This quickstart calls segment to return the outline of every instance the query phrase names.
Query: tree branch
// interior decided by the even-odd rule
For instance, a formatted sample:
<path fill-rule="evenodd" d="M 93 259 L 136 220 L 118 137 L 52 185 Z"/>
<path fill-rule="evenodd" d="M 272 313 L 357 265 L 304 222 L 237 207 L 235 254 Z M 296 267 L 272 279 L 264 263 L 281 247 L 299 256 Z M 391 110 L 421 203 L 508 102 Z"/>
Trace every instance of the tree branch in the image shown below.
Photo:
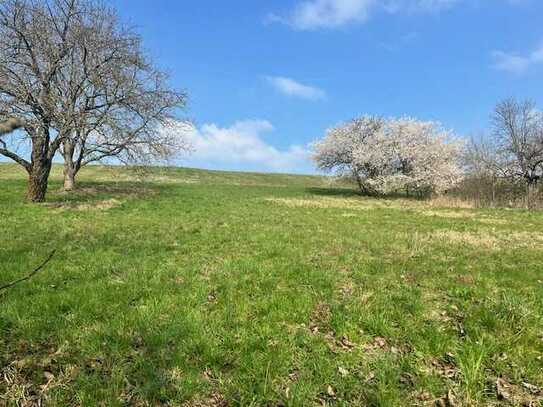
<path fill-rule="evenodd" d="M 27 161 L 18 155 L 10 151 L 5 148 L 0 148 L 0 155 L 2 155 L 13 160 L 14 161 L 24 167 L 27 172 L 30 170 L 31 166 L 30 162 Z M 5 145 L 5 143 L 1 141 L 0 145 Z"/>
<path fill-rule="evenodd" d="M 12 287 L 21 282 L 28 280 L 41 271 L 49 262 L 53 257 L 56 251 L 56 249 L 54 249 L 44 261 L 29 274 L 28 275 L 17 280 L 11 282 L 2 286 L 0 286 L 0 292 L 7 289 Z"/>

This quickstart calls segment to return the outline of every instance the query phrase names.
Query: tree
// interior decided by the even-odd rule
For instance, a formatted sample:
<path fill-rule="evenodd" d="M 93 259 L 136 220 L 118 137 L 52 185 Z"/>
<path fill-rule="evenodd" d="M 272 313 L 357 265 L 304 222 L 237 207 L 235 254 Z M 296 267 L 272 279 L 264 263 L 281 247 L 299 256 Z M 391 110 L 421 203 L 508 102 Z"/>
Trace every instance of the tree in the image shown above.
<path fill-rule="evenodd" d="M 176 112 L 185 106 L 186 94 L 170 88 L 167 83 L 167 75 L 152 65 L 142 51 L 140 36 L 120 24 L 114 11 L 103 7 L 95 7 L 80 26 L 81 38 L 75 45 L 70 62 L 69 74 L 78 78 L 74 82 L 69 75 L 64 75 L 60 85 L 64 87 L 64 91 L 77 100 L 77 119 L 70 134 L 65 138 L 61 151 L 64 158 L 65 189 L 69 190 L 74 187 L 76 175 L 82 167 L 90 163 L 114 158 L 118 162 L 143 164 L 170 157 L 180 150 L 186 150 L 188 146 L 182 134 L 162 131 L 167 126 L 176 118 Z"/>
<path fill-rule="evenodd" d="M 2 143 L 1 154 L 13 160 L 24 167 L 29 176 L 27 196 L 30 201 L 38 202 L 44 200 L 50 171 L 53 158 L 67 133 L 70 120 L 66 121 L 60 125 L 59 117 L 62 110 L 58 95 L 52 85 L 68 54 L 73 32 L 72 23 L 77 13 L 76 0 L 59 0 L 43 2 L 27 0 L 4 0 L 0 5 L 0 119 L 8 117 L 24 121 L 24 128 L 31 144 L 31 157 L 29 162 L 14 151 L 9 150 L 5 142 Z M 56 132 L 51 125 L 56 120 L 58 124 Z"/>
<path fill-rule="evenodd" d="M 536 110 L 535 104 L 530 101 L 518 102 L 512 98 L 497 104 L 492 119 L 493 133 L 497 143 L 497 154 L 501 163 L 500 167 L 502 171 L 510 177 L 523 179 L 527 186 L 529 199 L 534 194 L 543 175 L 543 114 Z"/>
<path fill-rule="evenodd" d="M 363 193 L 374 194 L 383 194 L 403 190 L 424 194 L 442 192 L 458 183 L 462 176 L 459 160 L 462 144 L 451 138 L 450 134 L 431 122 L 423 122 L 407 118 L 386 120 L 366 116 L 329 130 L 323 140 L 316 144 L 315 160 L 319 168 L 328 171 L 338 171 L 340 175 L 352 175 Z"/>
<path fill-rule="evenodd" d="M 334 171 L 338 176 L 345 177 L 352 177 L 356 182 L 362 192 L 369 193 L 370 191 L 366 190 L 362 179 L 364 175 L 370 173 L 371 169 L 360 166 L 354 155 L 358 148 L 365 143 L 367 139 L 382 129 L 385 123 L 383 119 L 373 116 L 362 116 L 364 117 L 354 119 L 347 123 L 332 128 L 328 130 L 324 139 L 316 143 L 314 147 L 315 151 L 313 158 L 316 164 L 319 169 L 328 172 Z"/>
<path fill-rule="evenodd" d="M 0 153 L 22 165 L 29 174 L 27 198 L 35 203 L 45 200 L 48 179 L 54 155 L 60 150 L 66 161 L 67 179 L 72 181 L 80 167 L 86 163 L 112 156 L 120 157 L 168 150 L 162 143 L 166 141 L 156 129 L 159 124 L 174 117 L 173 112 L 185 103 L 185 94 L 168 89 L 165 76 L 143 57 L 140 38 L 118 22 L 114 12 L 100 3 L 88 0 L 5 0 L 0 5 L 0 120 L 9 117 L 25 121 L 24 129 L 31 146 L 31 158 L 29 162 L 3 143 Z"/>
<path fill-rule="evenodd" d="M 491 117 L 492 131 L 486 136 L 471 142 L 467 159 L 473 172 L 486 175 L 496 179 L 507 179 L 514 182 L 522 182 L 526 187 L 528 203 L 530 204 L 534 198 L 543 176 L 543 113 L 537 110 L 535 104 L 530 101 L 519 102 L 514 99 L 507 99 L 497 104 Z"/>

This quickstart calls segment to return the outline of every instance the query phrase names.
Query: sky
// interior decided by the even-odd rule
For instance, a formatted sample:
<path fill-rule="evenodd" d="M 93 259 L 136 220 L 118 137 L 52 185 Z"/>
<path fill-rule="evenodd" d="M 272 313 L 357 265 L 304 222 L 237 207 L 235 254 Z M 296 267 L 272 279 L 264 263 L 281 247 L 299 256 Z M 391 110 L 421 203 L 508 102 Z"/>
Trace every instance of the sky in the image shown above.
<path fill-rule="evenodd" d="M 488 127 L 490 113 L 499 100 L 509 97 L 533 99 L 541 108 L 543 100 L 543 0 L 241 0 L 109 0 L 124 21 L 141 33 L 147 53 L 162 68 L 170 72 L 172 85 L 189 92 L 189 102 L 184 115 L 196 125 L 189 135 L 195 151 L 176 160 L 177 165 L 214 169 L 309 173 L 315 170 L 308 157 L 311 143 L 324 135 L 327 128 L 362 114 L 373 114 L 389 117 L 407 116 L 439 122 L 463 138 L 480 133 Z"/>

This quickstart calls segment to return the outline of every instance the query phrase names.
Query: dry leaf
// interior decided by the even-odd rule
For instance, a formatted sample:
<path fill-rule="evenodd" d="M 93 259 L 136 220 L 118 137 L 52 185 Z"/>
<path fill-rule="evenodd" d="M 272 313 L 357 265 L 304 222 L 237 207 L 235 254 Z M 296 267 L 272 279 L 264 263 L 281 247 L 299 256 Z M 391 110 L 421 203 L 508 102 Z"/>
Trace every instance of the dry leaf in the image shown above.
<path fill-rule="evenodd" d="M 458 405 L 456 401 L 456 396 L 455 398 L 454 394 L 450 388 L 448 392 L 446 395 L 445 395 L 436 400 L 434 404 L 437 406 L 442 407 L 457 407 Z"/>
<path fill-rule="evenodd" d="M 206 368 L 203 373 L 205 380 L 211 381 L 213 378 L 213 372 L 210 368 Z"/>
<path fill-rule="evenodd" d="M 48 382 L 53 381 L 55 377 L 54 374 L 48 371 L 45 371 L 43 372 L 44 376 Z"/>
<path fill-rule="evenodd" d="M 505 400 L 510 400 L 511 397 L 510 390 L 509 391 L 510 386 L 504 379 L 500 378 L 499 377 L 496 381 L 496 390 L 498 399 Z"/>
<path fill-rule="evenodd" d="M 374 340 L 374 342 L 378 347 L 383 348 L 386 346 L 386 340 L 384 338 L 380 337 L 376 337 Z"/>
<path fill-rule="evenodd" d="M 298 380 L 299 374 L 298 370 L 294 370 L 288 374 L 288 376 L 291 381 L 295 381 Z"/>
<path fill-rule="evenodd" d="M 426 391 L 424 391 L 417 396 L 418 400 L 423 401 L 428 401 L 432 399 L 432 395 L 428 392 Z"/>
<path fill-rule="evenodd" d="M 339 345 L 345 350 L 350 350 L 356 346 L 356 344 L 350 341 L 349 340 L 346 336 L 342 336 L 339 341 Z"/>

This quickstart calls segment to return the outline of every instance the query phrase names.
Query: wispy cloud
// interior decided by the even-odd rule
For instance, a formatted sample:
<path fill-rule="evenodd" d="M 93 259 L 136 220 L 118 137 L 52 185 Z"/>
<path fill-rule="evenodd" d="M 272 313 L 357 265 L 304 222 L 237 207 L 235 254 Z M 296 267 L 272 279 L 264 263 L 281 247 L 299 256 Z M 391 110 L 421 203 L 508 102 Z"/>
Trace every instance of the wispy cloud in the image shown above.
<path fill-rule="evenodd" d="M 355 23 L 363 23 L 368 20 L 372 13 L 379 11 L 391 14 L 402 12 L 437 12 L 449 8 L 464 0 L 342 0 L 307 0 L 299 2 L 290 12 L 283 15 L 271 14 L 269 20 L 287 24 L 296 29 L 303 30 L 311 30 L 323 28 L 336 28 Z"/>
<path fill-rule="evenodd" d="M 367 19 L 372 8 L 377 4 L 376 0 L 313 0 L 300 2 L 291 12 L 284 16 L 271 15 L 271 19 L 277 21 L 285 23 L 297 29 L 304 30 L 308 30 L 322 28 L 332 28 L 355 22 L 363 22 Z"/>
<path fill-rule="evenodd" d="M 273 86 L 276 90 L 285 95 L 310 100 L 321 100 L 326 98 L 326 93 L 321 89 L 316 87 L 303 84 L 291 78 L 279 76 L 266 76 L 265 78 L 267 82 Z"/>
<path fill-rule="evenodd" d="M 538 48 L 526 55 L 522 55 L 515 53 L 510 53 L 502 51 L 495 51 L 491 53 L 494 60 L 493 65 L 495 69 L 515 74 L 524 74 L 531 66 L 539 64 L 543 64 L 543 44 Z"/>
<path fill-rule="evenodd" d="M 266 142 L 263 138 L 264 134 L 274 131 L 274 126 L 267 120 L 244 120 L 236 122 L 231 127 L 221 127 L 215 124 L 205 124 L 199 127 L 193 126 L 187 127 L 186 123 L 180 123 L 176 126 L 170 126 L 169 131 L 182 132 L 192 146 L 193 153 L 182 160 L 183 165 L 191 165 L 208 168 L 284 172 L 299 172 L 306 173 L 313 172 L 313 167 L 309 158 L 309 150 L 308 146 L 292 145 L 285 149 L 280 149 Z"/>
<path fill-rule="evenodd" d="M 433 13 L 442 11 L 450 8 L 464 0 L 390 0 L 382 3 L 387 11 L 393 13 L 406 11 L 411 13 L 424 12 L 428 12 Z"/>

